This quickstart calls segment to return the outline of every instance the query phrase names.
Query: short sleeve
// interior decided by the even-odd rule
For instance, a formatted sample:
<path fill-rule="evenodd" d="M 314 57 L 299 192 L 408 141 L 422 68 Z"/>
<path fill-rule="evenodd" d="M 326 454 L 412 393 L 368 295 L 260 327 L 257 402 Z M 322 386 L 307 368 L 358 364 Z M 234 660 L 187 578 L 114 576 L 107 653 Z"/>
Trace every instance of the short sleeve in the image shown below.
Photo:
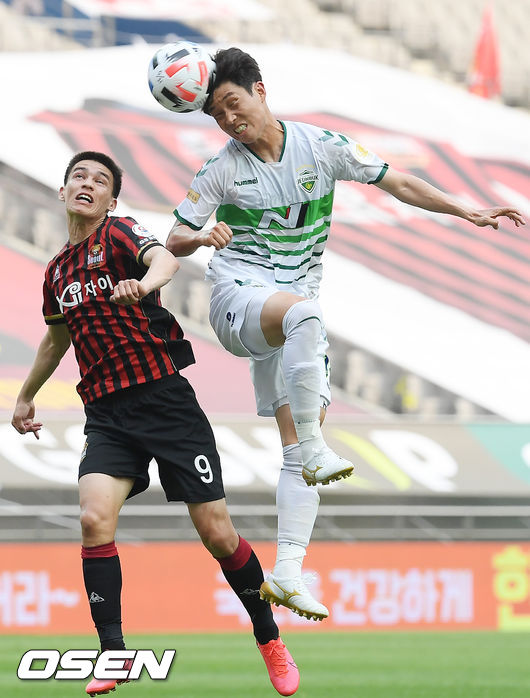
<path fill-rule="evenodd" d="M 381 180 L 388 168 L 387 164 L 376 154 L 352 139 L 340 133 L 324 130 L 320 138 L 326 153 L 326 160 L 331 163 L 333 176 L 337 180 L 356 181 L 362 183 L 376 183 Z"/>
<path fill-rule="evenodd" d="M 208 161 L 195 176 L 184 200 L 174 209 L 174 214 L 179 221 L 195 230 L 200 230 L 206 223 L 222 202 L 223 194 L 223 189 L 221 181 L 221 169 L 218 163 L 219 157 L 215 156 Z"/>
<path fill-rule="evenodd" d="M 135 259 L 138 264 L 143 264 L 143 257 L 148 250 L 155 246 L 162 246 L 155 235 L 151 234 L 148 230 L 133 219 L 128 217 L 116 218 L 113 222 L 111 230 L 111 235 L 115 243 L 121 248 L 126 250 Z"/>
<path fill-rule="evenodd" d="M 63 313 L 61 312 L 59 304 L 52 290 L 49 285 L 48 273 L 47 272 L 43 285 L 43 314 L 46 325 L 64 324 L 66 322 Z"/>

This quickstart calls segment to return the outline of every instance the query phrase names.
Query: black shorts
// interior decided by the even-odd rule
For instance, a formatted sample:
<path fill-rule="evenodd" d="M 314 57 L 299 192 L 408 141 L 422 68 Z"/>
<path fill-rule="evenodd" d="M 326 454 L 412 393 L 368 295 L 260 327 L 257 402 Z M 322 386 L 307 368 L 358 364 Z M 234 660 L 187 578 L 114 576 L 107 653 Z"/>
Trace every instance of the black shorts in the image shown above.
<path fill-rule="evenodd" d="M 197 400 L 194 392 L 188 381 L 178 373 L 168 378 L 118 391 L 84 406 L 87 419 L 84 430 L 87 437 L 79 468 L 79 477 L 88 473 L 102 473 L 117 477 L 135 478 L 129 498 L 147 489 L 149 482 L 148 466 L 153 457 L 157 462 L 160 480 L 168 501 L 183 501 L 189 503 L 207 502 L 225 498 L 220 461 L 211 427 Z"/>

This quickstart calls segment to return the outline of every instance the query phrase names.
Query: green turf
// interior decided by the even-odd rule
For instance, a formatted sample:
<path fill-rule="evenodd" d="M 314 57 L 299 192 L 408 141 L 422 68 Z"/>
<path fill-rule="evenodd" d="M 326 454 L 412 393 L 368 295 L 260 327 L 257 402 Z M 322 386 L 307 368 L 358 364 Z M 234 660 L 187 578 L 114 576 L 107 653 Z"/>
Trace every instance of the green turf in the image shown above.
<path fill-rule="evenodd" d="M 530 694 L 530 634 L 476 633 L 314 633 L 285 633 L 284 638 L 301 671 L 301 683 L 297 698 L 528 698 Z M 263 662 L 250 637 L 244 634 L 200 634 L 165 636 L 128 636 L 128 647 L 151 648 L 159 653 L 166 648 L 177 648 L 178 656 L 167 681 L 152 681 L 148 678 L 120 686 L 112 696 L 118 698 L 270 698 L 278 695 L 270 684 Z M 0 697 L 5 698 L 60 698 L 83 697 L 85 681 L 19 681 L 15 673 L 20 657 L 28 648 L 88 649 L 94 646 L 93 637 L 38 637 L 2 636 L 0 640 Z"/>

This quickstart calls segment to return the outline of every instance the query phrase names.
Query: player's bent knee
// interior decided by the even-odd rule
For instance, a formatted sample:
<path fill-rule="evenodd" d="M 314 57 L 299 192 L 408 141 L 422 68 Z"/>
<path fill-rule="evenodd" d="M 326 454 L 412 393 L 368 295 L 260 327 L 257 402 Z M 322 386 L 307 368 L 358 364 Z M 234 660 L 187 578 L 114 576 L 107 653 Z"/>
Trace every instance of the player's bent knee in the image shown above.
<path fill-rule="evenodd" d="M 322 312 L 319 303 L 314 300 L 305 300 L 293 304 L 285 313 L 282 324 L 283 332 L 286 338 L 299 324 L 314 320 L 314 329 L 317 339 L 320 333 L 323 322 Z"/>
<path fill-rule="evenodd" d="M 113 539 L 117 523 L 114 517 L 96 508 L 87 507 L 82 510 L 80 514 L 80 520 L 83 538 L 96 539 L 109 537 L 109 541 Z"/>
<path fill-rule="evenodd" d="M 199 531 L 203 544 L 214 557 L 219 558 L 228 557 L 234 552 L 237 547 L 239 539 L 237 534 L 231 522 L 227 525 L 224 523 L 219 526 L 219 521 L 217 525 L 212 525 L 203 531 Z"/>

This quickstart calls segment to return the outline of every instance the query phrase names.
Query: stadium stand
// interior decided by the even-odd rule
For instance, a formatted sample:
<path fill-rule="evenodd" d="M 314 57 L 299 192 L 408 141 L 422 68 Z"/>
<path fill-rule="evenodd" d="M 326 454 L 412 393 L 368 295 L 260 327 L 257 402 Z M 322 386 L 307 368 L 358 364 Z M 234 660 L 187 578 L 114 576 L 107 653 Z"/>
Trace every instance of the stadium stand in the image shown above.
<path fill-rule="evenodd" d="M 259 0 L 263 10 L 252 19 L 252 12 L 209 18 L 207 2 L 202 14 L 184 23 L 173 18 L 163 19 L 142 17 L 86 14 L 73 3 L 51 0 L 1 0 L 13 9 L 9 16 L 2 7 L 3 47 L 9 50 L 30 44 L 37 51 L 43 37 L 47 37 L 47 49 L 83 45 L 92 47 L 127 44 L 137 42 L 164 43 L 177 37 L 199 42 L 236 43 L 261 43 L 270 41 L 318 46 L 348 51 L 356 56 L 432 76 L 463 87 L 468 83 L 473 50 L 479 35 L 483 10 L 489 4 L 493 9 L 500 54 L 502 99 L 508 105 L 530 108 L 530 56 L 527 50 L 525 33 L 530 14 L 530 0 L 507 3 L 496 0 L 487 3 L 483 0 L 438 0 L 432 3 L 425 0 L 293 0 Z"/>
<path fill-rule="evenodd" d="M 10 39 L 6 36 L 9 46 L 4 46 L 9 50 L 24 50 L 27 45 L 33 45 L 33 50 L 51 50 L 69 47 L 74 48 L 83 46 L 93 48 L 105 46 L 118 46 L 137 42 L 162 43 L 173 40 L 177 37 L 199 42 L 208 41 L 208 37 L 201 31 L 175 19 L 151 19 L 147 17 L 94 15 L 81 11 L 75 4 L 58 0 L 1 0 L 11 9 L 7 12 L 2 6 L 2 16 L 6 19 L 2 26 L 11 27 L 19 33 Z"/>
<path fill-rule="evenodd" d="M 376 48 L 371 55 L 364 52 L 363 45 L 352 41 L 349 49 L 357 55 L 395 65 L 402 65 L 413 71 L 424 72 L 460 85 L 465 85 L 468 78 L 473 50 L 480 31 L 482 12 L 487 5 L 492 5 L 494 12 L 495 26 L 499 42 L 501 70 L 502 98 L 509 105 L 530 107 L 530 57 L 525 47 L 526 42 L 524 37 L 530 13 L 530 2 L 523 0 L 507 3 L 497 0 L 487 3 L 483 0 L 438 0 L 434 3 L 423 0 L 314 0 L 313 4 L 323 11 L 343 17 L 347 16 L 364 34 L 374 36 L 374 44 L 383 47 L 390 37 L 396 41 L 406 57 L 397 63 L 384 50 L 378 53 Z"/>
<path fill-rule="evenodd" d="M 11 8 L 0 2 L 0 51 L 13 51 L 30 50 L 34 51 L 45 50 L 66 50 L 79 48 L 79 44 L 70 38 L 59 34 L 41 22 L 35 21 L 29 17 L 14 12 Z"/>

